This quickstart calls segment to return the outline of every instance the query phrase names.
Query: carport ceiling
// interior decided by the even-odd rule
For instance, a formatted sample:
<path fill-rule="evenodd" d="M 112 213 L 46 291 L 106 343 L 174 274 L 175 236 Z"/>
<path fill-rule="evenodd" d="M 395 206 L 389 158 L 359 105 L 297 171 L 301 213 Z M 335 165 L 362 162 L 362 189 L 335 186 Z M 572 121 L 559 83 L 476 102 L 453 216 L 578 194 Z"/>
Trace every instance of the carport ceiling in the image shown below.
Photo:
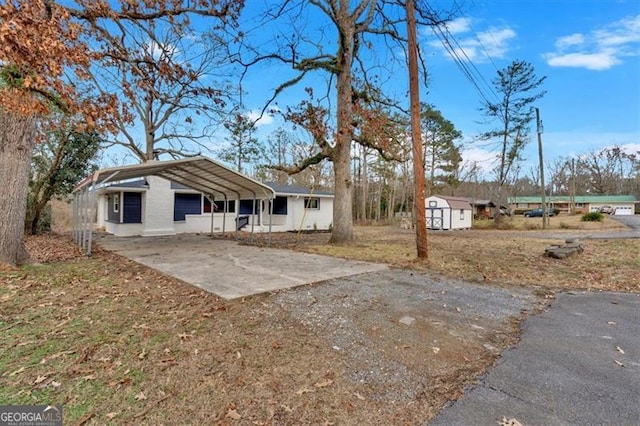
<path fill-rule="evenodd" d="M 120 181 L 152 175 L 158 176 L 201 192 L 205 194 L 210 194 L 217 198 L 220 195 L 225 195 L 230 198 L 253 199 L 273 199 L 275 195 L 274 191 L 269 187 L 210 159 L 206 157 L 200 156 L 190 158 L 166 161 L 150 161 L 142 164 L 117 167 L 98 170 L 78 185 L 75 190 L 79 190 L 89 187 L 95 187 L 112 182 Z"/>

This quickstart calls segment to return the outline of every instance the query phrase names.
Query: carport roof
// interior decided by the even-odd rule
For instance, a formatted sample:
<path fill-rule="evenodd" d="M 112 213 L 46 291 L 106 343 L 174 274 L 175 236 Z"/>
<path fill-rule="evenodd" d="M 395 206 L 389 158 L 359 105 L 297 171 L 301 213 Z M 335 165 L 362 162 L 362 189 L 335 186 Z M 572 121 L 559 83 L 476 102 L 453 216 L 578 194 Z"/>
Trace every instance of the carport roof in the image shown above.
<path fill-rule="evenodd" d="M 186 186 L 203 193 L 216 195 L 223 194 L 233 198 L 244 198 L 271 199 L 275 197 L 274 191 L 269 187 L 206 157 L 200 156 L 183 159 L 166 161 L 151 161 L 140 164 L 101 169 L 86 178 L 76 187 L 75 191 L 83 189 L 95 189 L 105 184 L 152 175 L 158 176 Z"/>

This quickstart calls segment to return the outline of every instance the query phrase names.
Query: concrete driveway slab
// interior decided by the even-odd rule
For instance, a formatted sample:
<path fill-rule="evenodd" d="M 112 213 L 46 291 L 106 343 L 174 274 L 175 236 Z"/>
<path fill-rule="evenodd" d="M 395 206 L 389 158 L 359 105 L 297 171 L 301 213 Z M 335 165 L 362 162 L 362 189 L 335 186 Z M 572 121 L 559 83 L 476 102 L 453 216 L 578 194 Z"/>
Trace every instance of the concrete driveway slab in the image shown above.
<path fill-rule="evenodd" d="M 356 261 L 296 252 L 287 250 L 240 245 L 233 241 L 214 239 L 202 234 L 183 234 L 174 236 L 154 237 L 115 237 L 106 235 L 98 237 L 98 244 L 103 248 L 170 275 L 227 299 L 232 299 L 331 279 L 387 269 L 387 265 Z"/>
<path fill-rule="evenodd" d="M 481 381 L 479 385 L 469 391 L 459 400 L 443 410 L 430 425 L 496 425 L 503 418 L 515 418 L 525 425 L 637 425 L 640 418 L 640 296 L 636 294 L 604 293 L 561 293 L 548 311 L 525 321 L 521 342 L 514 348 L 504 353 L 498 363 Z"/>

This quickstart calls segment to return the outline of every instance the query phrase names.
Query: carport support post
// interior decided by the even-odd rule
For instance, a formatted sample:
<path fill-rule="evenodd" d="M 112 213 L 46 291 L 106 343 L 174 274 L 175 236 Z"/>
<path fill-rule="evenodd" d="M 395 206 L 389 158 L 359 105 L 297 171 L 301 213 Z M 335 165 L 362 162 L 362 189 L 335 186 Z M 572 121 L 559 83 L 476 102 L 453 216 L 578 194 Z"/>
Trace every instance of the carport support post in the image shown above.
<path fill-rule="evenodd" d="M 239 215 L 240 207 L 240 198 L 238 194 L 238 198 L 234 201 L 236 201 L 235 212 L 236 219 L 235 234 L 235 240 L 238 241 L 239 235 L 238 224 L 239 226 L 239 221 L 240 213 Z"/>
<path fill-rule="evenodd" d="M 87 211 L 89 207 L 89 194 L 88 190 L 84 190 L 84 205 L 82 213 L 83 217 L 83 246 L 86 255 L 88 247 L 88 240 L 89 242 L 88 234 L 89 226 L 88 222 L 89 216 Z"/>
<path fill-rule="evenodd" d="M 256 204 L 256 195 L 255 192 L 253 198 L 252 217 L 252 223 L 251 230 L 250 243 L 253 243 L 254 231 L 255 222 Z"/>
<path fill-rule="evenodd" d="M 79 212 L 80 226 L 80 246 L 84 252 L 85 246 L 85 226 L 84 219 L 85 215 L 82 213 L 84 213 L 85 203 L 85 193 L 83 189 L 80 195 L 80 208 Z"/>
<path fill-rule="evenodd" d="M 88 223 L 88 243 L 87 256 L 91 256 L 92 252 L 92 246 L 93 228 L 94 206 L 95 199 L 93 191 L 87 191 L 88 195 L 89 209 L 89 216 L 87 221 Z"/>
<path fill-rule="evenodd" d="M 272 229 L 273 210 L 273 206 L 275 199 L 269 200 L 269 231 L 268 246 L 271 246 L 272 239 L 271 241 L 272 235 L 271 233 Z"/>
<path fill-rule="evenodd" d="M 223 193 L 224 199 L 223 218 L 222 231 L 222 235 L 225 236 L 226 214 L 227 216 L 228 210 L 228 198 L 226 194 L 227 193 Z"/>
<path fill-rule="evenodd" d="M 209 194 L 208 198 L 209 198 L 210 203 L 211 207 L 210 236 L 213 236 L 214 220 L 215 203 L 215 198 L 213 194 Z"/>
<path fill-rule="evenodd" d="M 77 193 L 73 193 L 72 208 L 72 236 L 75 243 L 77 244 Z"/>

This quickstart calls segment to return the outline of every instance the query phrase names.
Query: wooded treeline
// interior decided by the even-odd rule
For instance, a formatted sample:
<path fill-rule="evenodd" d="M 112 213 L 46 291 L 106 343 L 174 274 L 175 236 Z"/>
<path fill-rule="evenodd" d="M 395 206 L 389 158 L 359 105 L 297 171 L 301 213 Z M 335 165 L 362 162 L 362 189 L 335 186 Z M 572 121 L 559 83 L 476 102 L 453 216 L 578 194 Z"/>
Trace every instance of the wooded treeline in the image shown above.
<path fill-rule="evenodd" d="M 63 195 L 84 175 L 97 166 L 95 159 L 142 162 L 202 154 L 225 160 L 230 166 L 259 179 L 332 190 L 335 194 L 332 243 L 343 244 L 353 241 L 352 222 L 389 221 L 398 212 L 412 211 L 413 193 L 412 161 L 424 162 L 428 194 L 461 195 L 503 201 L 507 196 L 538 193 L 535 170 L 521 170 L 523 151 L 529 141 L 533 103 L 544 95 L 544 76 L 538 76 L 530 63 L 517 59 L 499 71 L 492 81 L 496 102 L 478 101 L 488 129 L 481 139 L 497 153 L 494 165 L 463 162 L 463 136 L 435 105 L 422 104 L 423 158 L 411 158 L 406 93 L 391 89 L 392 83 L 407 72 L 406 4 L 398 0 L 323 0 L 266 2 L 260 6 L 235 0 L 203 0 L 196 2 L 177 0 L 70 0 L 12 0 L 0 3 L 0 182 L 0 261 L 19 264 L 27 259 L 22 237 L 24 229 L 35 231 L 48 197 Z M 640 197 L 638 157 L 615 147 L 571 159 L 555 159 L 548 165 L 547 193 L 631 193 Z M 423 30 L 438 29 L 462 13 L 455 2 L 438 11 L 430 2 L 415 2 L 417 25 Z M 266 137 L 257 133 L 258 120 L 268 115 L 277 116 L 284 125 Z M 246 104 L 245 84 L 253 77 L 267 90 L 251 107 Z M 421 56 L 423 87 L 428 87 L 428 62 Z"/>

